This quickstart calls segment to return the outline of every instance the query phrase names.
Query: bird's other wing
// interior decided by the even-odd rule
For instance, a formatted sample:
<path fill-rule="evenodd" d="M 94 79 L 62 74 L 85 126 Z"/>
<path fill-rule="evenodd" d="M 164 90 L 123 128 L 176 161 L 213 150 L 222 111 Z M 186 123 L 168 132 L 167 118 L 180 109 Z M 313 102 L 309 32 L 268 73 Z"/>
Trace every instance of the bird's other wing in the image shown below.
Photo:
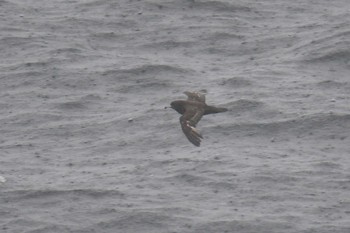
<path fill-rule="evenodd" d="M 188 96 L 188 100 L 191 101 L 195 101 L 205 103 L 205 95 L 203 93 L 197 92 L 193 92 L 185 91 L 184 94 L 186 94 Z"/>
<path fill-rule="evenodd" d="M 182 130 L 190 142 L 196 146 L 200 146 L 201 139 L 203 138 L 202 136 L 195 127 L 196 127 L 196 125 L 204 114 L 204 109 L 198 107 L 192 106 L 190 108 L 186 109 L 185 113 L 180 118 L 180 122 Z"/>

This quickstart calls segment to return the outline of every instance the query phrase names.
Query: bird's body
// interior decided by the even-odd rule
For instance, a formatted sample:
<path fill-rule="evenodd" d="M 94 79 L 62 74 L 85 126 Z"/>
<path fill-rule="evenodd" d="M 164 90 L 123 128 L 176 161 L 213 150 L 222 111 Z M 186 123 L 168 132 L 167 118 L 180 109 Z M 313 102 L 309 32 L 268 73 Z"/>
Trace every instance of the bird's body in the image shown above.
<path fill-rule="evenodd" d="M 203 115 L 224 112 L 228 110 L 225 108 L 221 108 L 210 106 L 205 103 L 205 95 L 199 92 L 183 92 L 188 96 L 188 100 L 178 100 L 171 102 L 171 108 L 172 108 L 182 115 L 180 118 L 181 127 L 184 133 L 190 142 L 196 146 L 200 146 L 201 139 L 204 137 L 200 134 L 195 127 L 202 117 Z"/>

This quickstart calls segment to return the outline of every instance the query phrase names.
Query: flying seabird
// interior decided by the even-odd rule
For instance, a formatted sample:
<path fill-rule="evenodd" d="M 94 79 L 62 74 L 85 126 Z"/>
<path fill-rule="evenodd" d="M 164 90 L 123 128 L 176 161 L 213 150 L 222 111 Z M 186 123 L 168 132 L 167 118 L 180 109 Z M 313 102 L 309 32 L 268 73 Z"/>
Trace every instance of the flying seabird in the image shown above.
<path fill-rule="evenodd" d="M 199 147 L 201 142 L 202 136 L 195 127 L 202 117 L 203 115 L 224 112 L 228 110 L 225 108 L 221 108 L 212 106 L 208 106 L 205 102 L 205 94 L 198 92 L 193 92 L 186 91 L 183 93 L 188 96 L 188 100 L 176 100 L 171 103 L 171 108 L 175 110 L 182 115 L 180 118 L 180 124 L 183 132 L 191 143 Z"/>

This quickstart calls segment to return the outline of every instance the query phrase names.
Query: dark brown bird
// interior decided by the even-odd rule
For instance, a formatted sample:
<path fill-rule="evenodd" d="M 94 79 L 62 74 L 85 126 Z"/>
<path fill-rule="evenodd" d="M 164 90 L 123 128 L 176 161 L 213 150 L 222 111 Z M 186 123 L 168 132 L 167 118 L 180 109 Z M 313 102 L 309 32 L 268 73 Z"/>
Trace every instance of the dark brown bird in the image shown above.
<path fill-rule="evenodd" d="M 183 116 L 180 117 L 180 122 L 182 130 L 190 142 L 196 146 L 200 146 L 201 139 L 203 139 L 202 135 L 198 131 L 195 127 L 202 117 L 203 115 L 224 112 L 228 110 L 225 108 L 220 108 L 212 106 L 208 106 L 205 102 L 205 95 L 199 92 L 189 92 L 187 91 L 183 93 L 188 96 L 188 100 L 178 100 L 171 102 L 171 107 Z"/>

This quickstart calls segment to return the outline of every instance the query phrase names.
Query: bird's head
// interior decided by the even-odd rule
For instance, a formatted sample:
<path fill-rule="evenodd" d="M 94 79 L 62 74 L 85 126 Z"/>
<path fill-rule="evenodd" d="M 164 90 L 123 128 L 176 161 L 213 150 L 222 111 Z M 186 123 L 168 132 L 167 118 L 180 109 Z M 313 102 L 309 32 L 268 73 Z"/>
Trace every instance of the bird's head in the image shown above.
<path fill-rule="evenodd" d="M 176 106 L 177 105 L 173 103 L 175 102 L 171 102 L 170 106 L 165 106 L 164 109 L 169 109 L 170 108 L 175 110 Z"/>
<path fill-rule="evenodd" d="M 171 102 L 171 107 L 169 107 L 177 111 L 178 113 L 183 114 L 185 111 L 184 101 L 180 100 L 175 101 Z"/>

